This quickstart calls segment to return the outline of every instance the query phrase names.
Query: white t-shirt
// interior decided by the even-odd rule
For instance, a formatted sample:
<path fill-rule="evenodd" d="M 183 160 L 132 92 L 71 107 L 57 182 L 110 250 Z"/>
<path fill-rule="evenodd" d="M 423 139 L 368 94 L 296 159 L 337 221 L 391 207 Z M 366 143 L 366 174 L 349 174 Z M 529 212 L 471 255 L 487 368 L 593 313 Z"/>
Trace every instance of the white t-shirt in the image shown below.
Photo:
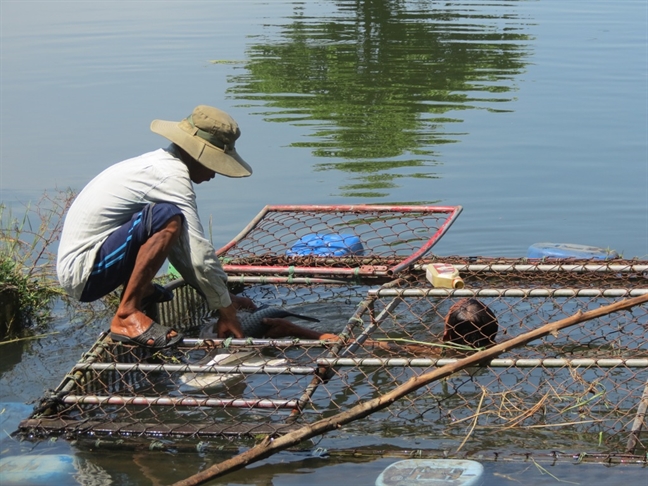
<path fill-rule="evenodd" d="M 119 227 L 130 220 L 133 215 L 150 203 L 166 202 L 175 204 L 186 217 L 180 240 L 173 246 L 168 259 L 188 283 L 198 289 L 204 294 L 210 309 L 217 309 L 231 304 L 226 275 L 212 245 L 204 236 L 204 231 L 197 212 L 196 197 L 187 166 L 167 150 L 160 149 L 113 165 L 96 176 L 77 196 L 66 215 L 57 257 L 57 271 L 60 284 L 73 297 L 79 299 L 92 269 L 97 252 L 108 236 Z"/>

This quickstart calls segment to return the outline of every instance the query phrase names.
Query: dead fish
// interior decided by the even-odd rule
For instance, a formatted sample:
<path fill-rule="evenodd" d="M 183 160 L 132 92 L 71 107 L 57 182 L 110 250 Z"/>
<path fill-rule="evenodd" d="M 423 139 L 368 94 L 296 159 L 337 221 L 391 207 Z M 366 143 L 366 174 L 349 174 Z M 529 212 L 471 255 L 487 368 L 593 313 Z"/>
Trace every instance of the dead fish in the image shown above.
<path fill-rule="evenodd" d="M 246 337 L 258 338 L 262 338 L 267 330 L 267 325 L 263 323 L 263 319 L 268 318 L 283 318 L 292 317 L 314 322 L 320 322 L 319 319 L 312 317 L 295 313 L 279 307 L 269 306 L 262 306 L 244 316 L 242 315 L 238 318 L 242 331 Z"/>
<path fill-rule="evenodd" d="M 216 349 L 206 354 L 202 359 L 192 364 L 200 366 L 246 366 L 253 367 L 262 366 L 283 366 L 287 365 L 287 360 L 280 358 L 270 358 L 262 356 L 258 350 L 248 350 L 242 349 L 229 353 Z M 228 388 L 243 381 L 245 377 L 243 373 L 238 372 L 224 373 L 197 373 L 191 372 L 180 375 L 180 381 L 188 391 L 224 388 Z"/>

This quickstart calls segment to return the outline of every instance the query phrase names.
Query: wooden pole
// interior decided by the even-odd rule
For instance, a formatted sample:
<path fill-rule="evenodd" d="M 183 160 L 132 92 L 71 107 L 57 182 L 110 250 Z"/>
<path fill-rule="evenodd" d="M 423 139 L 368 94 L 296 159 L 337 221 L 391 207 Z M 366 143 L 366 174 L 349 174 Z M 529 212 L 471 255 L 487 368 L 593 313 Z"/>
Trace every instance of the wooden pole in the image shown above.
<path fill-rule="evenodd" d="M 637 409 L 637 412 L 632 427 L 630 437 L 629 437 L 626 449 L 626 453 L 633 454 L 639 441 L 639 436 L 644 423 L 646 423 L 646 419 L 648 408 L 648 382 L 647 382 Z"/>
<path fill-rule="evenodd" d="M 637 297 L 631 298 L 584 313 L 580 311 L 570 317 L 550 323 L 487 349 L 473 354 L 467 357 L 409 380 L 386 394 L 357 405 L 346 411 L 304 426 L 299 429 L 277 438 L 267 437 L 260 443 L 244 452 L 174 484 L 174 486 L 194 486 L 243 468 L 250 464 L 264 459 L 280 451 L 298 444 L 303 441 L 339 428 L 348 423 L 365 417 L 390 405 L 399 399 L 433 382 L 447 377 L 466 368 L 484 363 L 503 353 L 537 339 L 583 322 L 615 312 L 629 309 L 637 305 L 648 302 L 648 293 Z"/>

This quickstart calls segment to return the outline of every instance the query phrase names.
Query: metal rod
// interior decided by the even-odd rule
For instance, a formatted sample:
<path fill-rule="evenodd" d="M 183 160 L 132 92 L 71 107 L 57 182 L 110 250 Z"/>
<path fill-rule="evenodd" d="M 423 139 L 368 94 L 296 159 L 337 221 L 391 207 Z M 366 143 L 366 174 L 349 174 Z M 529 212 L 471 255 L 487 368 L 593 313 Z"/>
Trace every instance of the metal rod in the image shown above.
<path fill-rule="evenodd" d="M 331 370 L 330 366 L 319 366 L 310 383 L 307 385 L 298 401 L 298 406 L 287 419 L 287 423 L 293 423 L 298 417 L 321 383 L 330 378 Z M 348 321 L 344 333 L 350 334 L 357 322 L 362 320 L 360 318 L 375 299 L 371 298 L 362 301 L 357 307 L 352 317 Z M 341 343 L 334 343 L 328 354 L 329 357 L 337 356 Z"/>
<path fill-rule="evenodd" d="M 383 297 L 444 297 L 448 296 L 461 297 L 574 297 L 633 297 L 643 295 L 648 293 L 648 288 L 640 289 L 567 289 L 563 288 L 557 289 L 548 289 L 544 288 L 540 289 L 497 289 L 493 288 L 485 289 L 445 289 L 439 288 L 417 289 L 394 289 L 380 288 L 378 289 L 369 289 L 368 294 L 372 296 Z"/>
<path fill-rule="evenodd" d="M 293 266 L 251 265 L 240 265 L 222 264 L 223 268 L 227 274 L 234 273 L 275 274 L 325 275 L 344 276 L 355 277 L 366 276 L 385 276 L 389 275 L 388 270 L 386 266 L 374 266 L 370 265 L 364 266 L 344 267 L 319 267 Z"/>
<path fill-rule="evenodd" d="M 252 346 L 277 348 L 296 347 L 324 347 L 325 342 L 321 340 L 314 340 L 290 338 L 291 339 L 267 339 L 245 338 L 236 339 L 224 338 L 203 339 L 197 338 L 185 338 L 182 342 L 184 346 L 195 347 L 206 347 L 210 348 L 222 346 L 227 341 L 229 347 L 248 347 Z"/>
<path fill-rule="evenodd" d="M 256 408 L 295 408 L 298 403 L 294 400 L 280 400 L 260 399 L 254 400 L 232 399 L 222 399 L 206 398 L 202 399 L 185 397 L 181 398 L 165 397 L 143 397 L 139 396 L 135 397 L 123 396 L 90 396 L 68 395 L 63 400 L 65 403 L 72 404 L 113 405 L 162 406 L 211 407 Z"/>
<path fill-rule="evenodd" d="M 392 310 L 401 302 L 400 298 L 394 299 L 390 305 L 375 319 L 373 317 L 373 311 L 375 298 L 370 297 L 361 302 L 357 307 L 353 315 L 348 321 L 344 333 L 350 335 L 355 327 L 362 322 L 361 316 L 368 310 L 370 315 L 372 316 L 370 328 L 371 330 L 375 329 L 378 325 L 388 314 Z M 293 411 L 288 419 L 289 423 L 294 421 L 307 402 L 312 396 L 321 382 L 331 378 L 333 366 L 322 364 L 318 369 L 310 383 L 299 400 L 299 408 Z M 338 356 L 343 356 L 347 354 L 357 347 L 357 341 L 340 353 L 340 344 L 336 343 L 328 353 L 329 359 Z M 359 339 L 365 340 L 370 331 L 364 329 Z M 400 280 L 395 280 L 386 284 L 387 287 L 397 285 Z"/>
<path fill-rule="evenodd" d="M 453 264 L 457 270 L 466 272 L 540 272 L 608 272 L 612 273 L 621 272 L 642 273 L 648 271 L 648 265 L 642 264 L 598 264 L 572 264 L 556 262 L 555 264 L 518 264 L 514 263 L 508 264 Z M 425 264 L 418 264 L 413 266 L 414 270 L 424 271 Z"/>
<path fill-rule="evenodd" d="M 346 212 L 368 212 L 370 213 L 381 212 L 444 213 L 451 213 L 457 211 L 457 206 L 430 206 L 408 205 L 270 205 L 266 207 L 268 211 L 283 212 L 337 212 L 341 211 Z"/>
<path fill-rule="evenodd" d="M 304 284 L 308 285 L 319 284 L 349 284 L 349 280 L 320 278 L 300 277 L 259 276 L 250 276 L 242 275 L 239 277 L 230 277 L 228 280 L 229 283 L 254 284 L 280 284 L 284 283 L 295 284 Z M 240 271 L 241 269 L 238 265 L 236 270 Z"/>
<path fill-rule="evenodd" d="M 545 368 L 580 367 L 611 368 L 622 366 L 629 368 L 648 368 L 648 358 L 625 359 L 613 358 L 602 358 L 596 359 L 584 358 L 570 359 L 548 358 L 546 359 L 495 359 L 483 365 L 494 368 L 530 368 L 541 367 Z M 331 358 L 318 358 L 315 363 L 324 366 L 353 367 L 369 366 L 390 367 L 440 367 L 455 363 L 460 360 L 451 358 Z"/>
<path fill-rule="evenodd" d="M 73 369 L 73 371 L 78 371 L 90 369 L 96 371 L 118 371 L 122 372 L 139 371 L 146 373 L 155 372 L 164 372 L 171 373 L 175 372 L 210 373 L 218 373 L 229 374 L 233 373 L 250 374 L 283 374 L 288 373 L 298 375 L 306 375 L 311 374 L 315 371 L 315 367 L 270 366 L 265 365 L 257 366 L 249 365 L 227 366 L 212 366 L 164 364 L 119 363 L 78 363 Z"/>
<path fill-rule="evenodd" d="M 358 337 L 346 348 L 342 350 L 339 354 L 342 357 L 354 352 L 360 345 L 365 342 L 369 335 L 373 333 L 386 318 L 391 316 L 395 308 L 403 301 L 399 296 L 390 301 L 388 305 L 384 308 L 368 327 L 366 327 Z"/>

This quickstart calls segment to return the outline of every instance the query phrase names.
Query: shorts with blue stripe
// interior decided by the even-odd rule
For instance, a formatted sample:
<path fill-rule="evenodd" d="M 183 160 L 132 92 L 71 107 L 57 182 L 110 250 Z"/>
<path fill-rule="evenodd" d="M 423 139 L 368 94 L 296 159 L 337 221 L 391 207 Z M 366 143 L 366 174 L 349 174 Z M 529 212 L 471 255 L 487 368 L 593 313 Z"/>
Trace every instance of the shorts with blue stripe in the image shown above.
<path fill-rule="evenodd" d="M 90 302 L 98 299 L 113 291 L 121 285 L 128 281 L 133 270 L 138 253 L 142 245 L 154 234 L 164 228 L 172 217 L 180 215 L 184 222 L 184 216 L 176 205 L 169 203 L 150 203 L 139 212 L 133 215 L 132 219 L 114 231 L 106 240 L 97 253 L 91 274 L 86 283 L 80 301 L 85 302 Z"/>

